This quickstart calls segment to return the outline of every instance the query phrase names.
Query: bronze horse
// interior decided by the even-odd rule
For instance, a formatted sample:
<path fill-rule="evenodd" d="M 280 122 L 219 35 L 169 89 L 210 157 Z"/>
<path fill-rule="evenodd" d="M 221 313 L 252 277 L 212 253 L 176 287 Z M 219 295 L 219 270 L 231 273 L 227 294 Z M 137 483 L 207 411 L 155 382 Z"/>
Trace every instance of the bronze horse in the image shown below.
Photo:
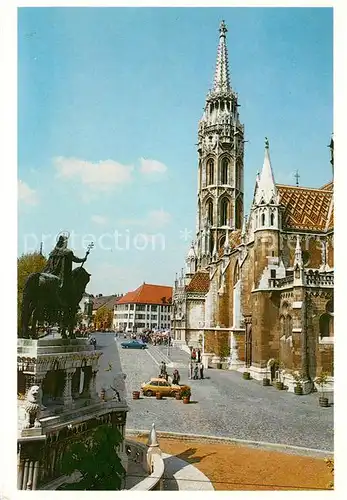
<path fill-rule="evenodd" d="M 66 329 L 71 339 L 73 336 L 73 331 L 75 324 L 75 318 L 78 308 L 80 302 L 91 275 L 82 267 L 78 267 L 73 270 L 71 274 L 71 284 L 68 291 L 60 288 L 60 278 L 53 276 L 48 276 L 43 273 L 34 273 L 29 276 L 24 286 L 22 307 L 21 314 L 21 325 L 19 337 L 24 338 L 38 339 L 37 328 L 38 321 L 45 319 L 52 323 L 58 323 L 60 326 L 60 333 L 63 338 L 67 338 Z M 31 322 L 31 330 L 29 328 Z"/>

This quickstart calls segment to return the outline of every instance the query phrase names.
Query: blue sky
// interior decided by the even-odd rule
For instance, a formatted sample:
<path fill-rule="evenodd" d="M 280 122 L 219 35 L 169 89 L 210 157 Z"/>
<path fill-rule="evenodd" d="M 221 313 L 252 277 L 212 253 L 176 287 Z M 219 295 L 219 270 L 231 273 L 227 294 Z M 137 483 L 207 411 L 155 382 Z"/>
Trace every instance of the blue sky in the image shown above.
<path fill-rule="evenodd" d="M 18 253 L 38 247 L 40 239 L 44 238 L 44 252 L 48 253 L 54 243 L 54 235 L 61 230 L 69 230 L 73 235 L 72 248 L 82 257 L 86 243 L 93 238 L 96 244 L 85 267 L 93 274 L 88 290 L 93 293 L 119 293 L 133 289 L 144 281 L 172 285 L 175 274 L 184 264 L 184 258 L 195 229 L 197 174 L 197 125 L 202 113 L 206 94 L 213 81 L 220 19 L 225 19 L 228 29 L 227 40 L 232 87 L 239 93 L 240 117 L 245 126 L 246 143 L 245 164 L 245 202 L 248 212 L 257 171 L 263 166 L 264 136 L 269 136 L 272 161 L 276 182 L 294 184 L 294 172 L 299 169 L 301 185 L 318 187 L 331 179 L 328 144 L 333 127 L 333 36 L 332 9 L 304 8 L 20 8 L 18 15 L 18 160 L 19 194 Z"/>

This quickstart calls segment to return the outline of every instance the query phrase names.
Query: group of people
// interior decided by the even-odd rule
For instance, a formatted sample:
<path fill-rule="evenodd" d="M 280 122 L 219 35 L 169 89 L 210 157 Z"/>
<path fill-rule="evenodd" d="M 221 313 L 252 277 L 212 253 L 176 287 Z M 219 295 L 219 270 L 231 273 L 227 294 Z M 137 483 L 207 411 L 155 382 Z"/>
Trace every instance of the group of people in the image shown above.
<path fill-rule="evenodd" d="M 204 379 L 204 366 L 202 362 L 198 363 L 199 362 L 192 362 L 192 360 L 189 364 L 189 370 L 188 375 L 189 379 L 193 379 L 195 380 L 200 379 Z"/>
<path fill-rule="evenodd" d="M 163 361 L 162 360 L 160 367 L 160 371 L 159 378 L 164 378 L 167 382 L 169 377 L 166 367 L 166 363 Z M 180 379 L 180 375 L 178 370 L 176 369 L 173 370 L 172 379 L 172 384 L 177 385 L 179 385 Z"/>
<path fill-rule="evenodd" d="M 192 348 L 191 351 L 191 360 L 194 362 L 196 362 L 200 363 L 201 361 L 201 351 L 198 347 L 198 349 Z"/>

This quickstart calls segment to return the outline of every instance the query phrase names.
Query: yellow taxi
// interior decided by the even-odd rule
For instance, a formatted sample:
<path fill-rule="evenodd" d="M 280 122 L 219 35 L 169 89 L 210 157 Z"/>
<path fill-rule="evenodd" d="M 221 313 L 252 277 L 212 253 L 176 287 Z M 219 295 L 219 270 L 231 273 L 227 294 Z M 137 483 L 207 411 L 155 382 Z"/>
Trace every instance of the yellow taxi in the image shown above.
<path fill-rule="evenodd" d="M 157 392 L 159 392 L 164 396 L 175 397 L 176 392 L 181 392 L 184 390 L 190 390 L 190 387 L 187 385 L 174 385 L 164 379 L 160 378 L 151 378 L 149 382 L 144 383 L 141 385 L 141 389 L 144 396 L 149 396 L 156 395 Z"/>

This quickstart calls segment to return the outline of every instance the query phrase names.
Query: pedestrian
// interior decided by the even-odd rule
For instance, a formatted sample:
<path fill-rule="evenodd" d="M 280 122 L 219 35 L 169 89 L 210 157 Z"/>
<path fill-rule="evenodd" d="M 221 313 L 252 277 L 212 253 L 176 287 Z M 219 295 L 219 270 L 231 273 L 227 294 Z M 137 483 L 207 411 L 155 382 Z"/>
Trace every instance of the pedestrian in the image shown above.
<path fill-rule="evenodd" d="M 198 364 L 195 364 L 194 371 L 194 379 L 197 380 L 198 378 Z"/>
<path fill-rule="evenodd" d="M 200 372 L 200 379 L 204 379 L 204 376 L 203 372 L 204 370 L 204 366 L 202 362 L 201 362 L 199 366 Z"/>
<path fill-rule="evenodd" d="M 191 358 L 194 362 L 196 359 L 196 352 L 194 348 L 193 349 L 191 354 Z"/>
<path fill-rule="evenodd" d="M 192 362 L 189 362 L 188 369 L 189 367 L 188 375 L 189 379 L 192 379 L 193 377 L 193 366 Z"/>
<path fill-rule="evenodd" d="M 197 351 L 197 360 L 199 364 L 201 361 L 201 352 L 199 348 Z"/>

